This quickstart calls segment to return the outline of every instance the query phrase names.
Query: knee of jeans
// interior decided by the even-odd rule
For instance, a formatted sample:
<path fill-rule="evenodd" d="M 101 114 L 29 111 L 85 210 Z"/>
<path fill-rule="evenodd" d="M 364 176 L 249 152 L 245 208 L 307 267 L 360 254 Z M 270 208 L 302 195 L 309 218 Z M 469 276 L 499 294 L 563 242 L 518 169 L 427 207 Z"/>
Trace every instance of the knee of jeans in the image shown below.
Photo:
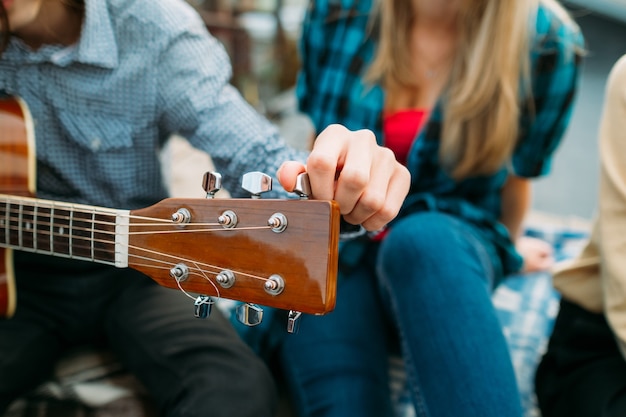
<path fill-rule="evenodd" d="M 484 269 L 490 261 L 479 239 L 474 235 L 469 226 L 453 216 L 438 212 L 426 212 L 415 214 L 402 219 L 395 224 L 387 234 L 381 245 L 377 262 L 377 275 L 384 280 L 391 281 L 400 288 L 409 288 L 404 285 L 429 285 L 428 279 L 437 279 L 438 285 L 443 284 L 446 279 L 454 280 L 458 278 L 458 272 L 462 269 L 466 270 L 476 267 Z M 421 276 L 419 280 L 412 279 L 417 275 Z"/>
<path fill-rule="evenodd" d="M 446 252 L 458 239 L 459 221 L 449 215 L 437 212 L 426 212 L 412 215 L 402 219 L 393 226 L 385 238 L 381 247 L 382 258 L 389 262 L 399 262 L 404 263 L 418 261 L 426 261 L 430 259 L 440 259 L 442 254 Z"/>

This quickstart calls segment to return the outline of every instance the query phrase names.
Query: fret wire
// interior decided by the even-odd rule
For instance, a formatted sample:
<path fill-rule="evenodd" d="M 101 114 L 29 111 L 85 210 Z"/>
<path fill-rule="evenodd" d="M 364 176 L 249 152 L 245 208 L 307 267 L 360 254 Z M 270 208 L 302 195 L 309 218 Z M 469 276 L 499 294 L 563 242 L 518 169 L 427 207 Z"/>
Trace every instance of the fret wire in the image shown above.
<path fill-rule="evenodd" d="M 33 207 L 33 248 L 36 252 L 37 250 L 37 230 L 38 218 L 37 220 L 38 214 L 38 203 L 36 200 Z"/>
<path fill-rule="evenodd" d="M 109 239 L 91 239 L 87 237 L 82 237 L 84 238 L 80 238 L 85 242 L 91 242 L 105 244 L 113 245 L 114 243 Z M 17 245 L 9 243 L 6 245 L 12 247 L 17 247 Z M 60 253 L 52 251 L 53 253 L 61 255 Z M 110 234 L 110 236 L 114 236 L 114 234 Z M 82 247 L 89 247 L 86 245 Z M 32 249 L 30 248 L 25 248 L 28 249 Z"/>
<path fill-rule="evenodd" d="M 9 225 L 10 217 L 10 202 L 8 199 L 5 204 L 5 242 L 6 244 L 10 244 L 10 223 Z"/>
<path fill-rule="evenodd" d="M 18 212 L 18 245 L 21 249 L 23 246 L 23 238 L 22 234 L 23 226 L 23 216 L 22 209 L 23 211 L 23 206 L 22 202 L 20 202 Z"/>
<path fill-rule="evenodd" d="M 92 218 L 91 225 L 91 255 L 92 259 L 95 259 L 95 228 L 96 214 L 95 209 L 92 209 L 91 218 Z"/>
<path fill-rule="evenodd" d="M 69 257 L 72 258 L 73 256 L 73 239 L 72 241 L 73 235 L 73 220 L 74 210 L 70 208 L 69 223 L 69 238 L 68 243 L 69 249 L 68 247 L 69 253 Z"/>
<path fill-rule="evenodd" d="M 110 221 L 98 220 L 96 218 L 94 226 L 97 225 L 106 226 L 110 226 L 112 227 L 116 225 L 116 221 Z M 54 219 L 61 220 L 70 220 L 70 216 L 62 216 L 54 215 Z M 156 224 L 133 224 L 133 226 L 155 226 L 162 227 L 162 224 L 154 223 Z M 19 218 L 10 217 L 10 213 L 7 217 L 13 220 L 18 220 Z M 195 226 L 205 225 L 201 223 L 193 223 L 194 227 Z M 113 217 L 113 215 L 106 213 L 102 213 L 100 214 Z M 169 226 L 173 227 L 177 225 L 171 223 L 164 226 Z M 216 225 L 216 223 L 208 223 L 207 225 L 211 226 Z M 40 222 L 40 224 L 46 224 L 45 219 Z M 25 212 L 27 214 L 32 214 L 35 213 L 31 211 Z M 52 221 L 53 215 L 48 216 Z M 86 228 L 81 229 L 84 230 L 91 230 Z M 99 212 L 95 211 L 95 216 Z"/>
<path fill-rule="evenodd" d="M 49 240 L 50 246 L 50 253 L 54 253 L 54 225 L 54 204 L 52 204 L 50 210 L 50 242 Z"/>

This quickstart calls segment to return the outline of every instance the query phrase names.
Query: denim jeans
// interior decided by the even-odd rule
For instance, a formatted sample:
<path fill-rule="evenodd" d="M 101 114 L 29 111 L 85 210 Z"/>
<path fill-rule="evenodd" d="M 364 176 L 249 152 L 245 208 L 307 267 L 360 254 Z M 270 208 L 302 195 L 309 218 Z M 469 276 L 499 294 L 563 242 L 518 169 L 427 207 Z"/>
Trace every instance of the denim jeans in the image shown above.
<path fill-rule="evenodd" d="M 397 222 L 380 245 L 376 245 L 357 268 L 339 280 L 336 310 L 326 316 L 303 316 L 299 333 L 286 336 L 280 350 L 280 358 L 285 379 L 300 417 L 394 416 L 390 399 L 388 357 L 399 349 L 404 361 L 417 417 L 517 417 L 522 415 L 515 375 L 504 336 L 491 300 L 494 273 L 489 254 L 493 247 L 482 239 L 478 231 L 465 222 L 442 213 L 427 212 L 414 214 Z"/>

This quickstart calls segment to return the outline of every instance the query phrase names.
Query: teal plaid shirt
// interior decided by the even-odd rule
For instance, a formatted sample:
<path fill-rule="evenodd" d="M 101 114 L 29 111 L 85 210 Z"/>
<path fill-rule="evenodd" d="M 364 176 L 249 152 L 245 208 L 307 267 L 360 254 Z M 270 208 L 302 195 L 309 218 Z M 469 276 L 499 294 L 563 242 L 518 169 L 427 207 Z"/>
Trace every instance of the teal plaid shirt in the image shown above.
<path fill-rule="evenodd" d="M 301 46 L 303 66 L 297 85 L 297 93 L 301 110 L 309 115 L 318 131 L 333 123 L 343 124 L 352 129 L 368 128 L 375 132 L 378 139 L 382 144 L 381 116 L 384 103 L 384 93 L 379 85 L 366 85 L 362 75 L 375 54 L 376 40 L 370 27 L 369 14 L 373 0 L 312 0 L 305 16 Z M 511 162 L 514 174 L 524 177 L 535 177 L 549 173 L 551 158 L 561 139 L 569 121 L 579 78 L 580 58 L 575 49 L 584 45 L 581 32 L 563 24 L 545 8 L 540 8 L 537 13 L 536 30 L 531 49 L 532 90 L 536 114 L 532 118 L 523 114 L 520 120 L 520 137 Z M 497 174 L 455 181 L 442 170 L 438 158 L 441 128 L 445 108 L 440 102 L 433 110 L 429 121 L 410 150 L 407 164 L 412 176 L 411 190 L 399 217 L 421 210 L 437 210 L 463 218 L 478 227 L 494 245 L 493 263 L 502 275 L 517 271 L 521 265 L 521 259 L 516 252 L 506 229 L 499 221 L 501 206 L 500 190 L 511 171 L 504 166 Z M 342 260 L 349 264 L 357 261 L 362 242 L 344 244 Z"/>

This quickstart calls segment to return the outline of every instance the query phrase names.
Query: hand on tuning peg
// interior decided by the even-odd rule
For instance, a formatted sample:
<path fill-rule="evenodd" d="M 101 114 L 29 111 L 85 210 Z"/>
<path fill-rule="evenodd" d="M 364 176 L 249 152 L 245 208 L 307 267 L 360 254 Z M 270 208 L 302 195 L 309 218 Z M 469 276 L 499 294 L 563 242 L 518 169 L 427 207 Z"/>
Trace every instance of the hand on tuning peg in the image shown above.
<path fill-rule="evenodd" d="M 336 200 L 339 204 L 341 213 L 347 222 L 357 225 L 362 225 L 367 231 L 375 231 L 380 229 L 396 217 L 409 190 L 410 175 L 407 169 L 395 159 L 393 152 L 387 148 L 378 145 L 373 132 L 366 130 L 352 131 L 340 125 L 330 125 L 316 139 L 312 150 L 305 165 L 294 161 L 289 161 L 282 164 L 277 173 L 278 179 L 285 190 L 293 192 L 299 174 L 306 172 L 309 178 L 312 198 L 324 200 Z"/>

